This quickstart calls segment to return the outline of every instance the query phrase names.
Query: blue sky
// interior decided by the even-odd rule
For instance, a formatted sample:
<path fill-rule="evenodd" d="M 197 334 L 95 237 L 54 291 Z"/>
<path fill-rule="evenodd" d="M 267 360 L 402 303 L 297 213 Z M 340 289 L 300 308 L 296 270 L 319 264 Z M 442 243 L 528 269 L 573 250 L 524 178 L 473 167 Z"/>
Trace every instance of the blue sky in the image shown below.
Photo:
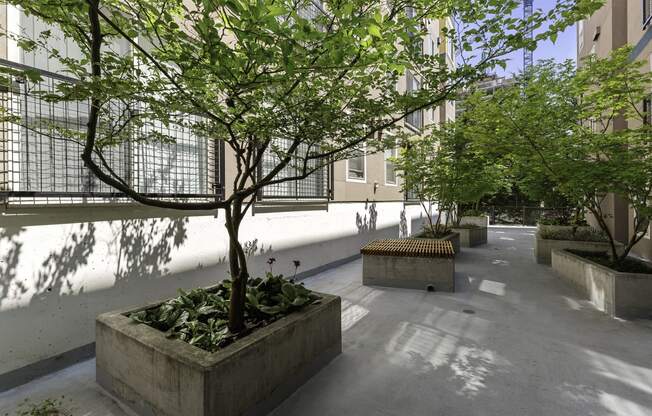
<path fill-rule="evenodd" d="M 535 62 L 540 59 L 548 59 L 552 58 L 560 62 L 569 59 L 576 60 L 576 26 L 574 25 L 560 33 L 555 44 L 549 41 L 539 43 L 537 50 L 533 52 Z M 508 74 L 521 71 L 523 64 L 523 53 L 520 51 L 511 55 L 505 72 L 500 67 L 495 71 L 500 74 Z M 554 0 L 534 0 L 534 8 L 546 11 L 552 8 L 556 1 Z M 519 14 L 523 12 L 519 10 Z"/>

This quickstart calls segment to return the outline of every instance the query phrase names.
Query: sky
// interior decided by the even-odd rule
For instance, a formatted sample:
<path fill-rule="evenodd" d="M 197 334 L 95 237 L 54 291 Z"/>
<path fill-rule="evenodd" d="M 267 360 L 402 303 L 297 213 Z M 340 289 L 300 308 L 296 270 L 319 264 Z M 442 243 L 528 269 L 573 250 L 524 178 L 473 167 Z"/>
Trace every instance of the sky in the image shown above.
<path fill-rule="evenodd" d="M 550 41 L 540 42 L 533 55 L 535 61 L 542 59 L 548 59 L 552 58 L 559 62 L 569 59 L 576 60 L 576 26 L 572 25 L 563 32 L 559 34 L 555 45 Z M 523 66 L 523 51 L 518 51 L 509 56 L 510 60 L 505 71 L 500 68 L 496 69 L 496 73 L 500 75 L 506 75 L 519 72 Z M 534 9 L 542 9 L 545 13 L 556 4 L 556 0 L 534 0 Z M 523 11 L 519 10 L 521 17 Z"/>

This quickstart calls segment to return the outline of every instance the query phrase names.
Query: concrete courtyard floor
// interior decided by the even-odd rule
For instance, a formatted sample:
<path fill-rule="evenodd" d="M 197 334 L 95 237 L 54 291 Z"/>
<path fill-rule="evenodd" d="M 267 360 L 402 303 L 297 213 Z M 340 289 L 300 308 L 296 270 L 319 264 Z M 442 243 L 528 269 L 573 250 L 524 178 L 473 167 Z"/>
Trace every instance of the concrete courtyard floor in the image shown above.
<path fill-rule="evenodd" d="M 318 416 L 343 415 L 368 416 L 545 415 L 605 415 L 652 416 L 652 323 L 648 321 L 629 322 L 610 318 L 579 297 L 575 291 L 556 278 L 549 267 L 535 264 L 533 258 L 534 228 L 491 228 L 489 245 L 464 251 L 457 259 L 457 293 L 450 294 L 361 286 L 361 261 L 354 261 L 307 279 L 306 285 L 316 290 L 340 295 L 343 300 L 343 353 L 274 411 L 273 416 Z M 9 391 L 0 394 L 0 415 L 12 414 L 14 407 L 26 398 L 36 401 L 49 397 L 65 396 L 64 401 L 74 415 L 123 415 L 128 414 L 95 384 L 94 360 L 90 360 Z"/>

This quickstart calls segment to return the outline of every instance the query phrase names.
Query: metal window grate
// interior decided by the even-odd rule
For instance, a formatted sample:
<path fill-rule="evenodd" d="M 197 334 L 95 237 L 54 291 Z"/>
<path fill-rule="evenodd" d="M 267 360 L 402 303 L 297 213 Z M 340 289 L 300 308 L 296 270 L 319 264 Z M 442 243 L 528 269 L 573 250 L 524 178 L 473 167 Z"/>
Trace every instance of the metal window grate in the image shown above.
<path fill-rule="evenodd" d="M 28 203 L 129 202 L 121 194 L 95 177 L 84 165 L 80 157 L 83 147 L 83 137 L 88 120 L 89 103 L 76 101 L 52 103 L 41 94 L 55 91 L 59 83 L 73 83 L 74 79 L 40 70 L 42 80 L 37 83 L 12 75 L 0 87 L 0 107 L 6 110 L 5 116 L 18 117 L 0 123 L 0 197 L 9 202 Z M 103 150 L 103 155 L 110 168 L 137 191 L 151 197 L 166 199 L 214 199 L 223 197 L 224 144 L 193 135 L 187 123 L 165 126 L 161 123 L 151 122 L 130 131 L 128 139 L 120 144 Z M 135 139 L 152 133 L 153 130 L 172 139 L 163 143 L 142 142 Z M 118 120 L 121 116 L 121 106 L 115 105 L 110 108 Z M 3 60 L 0 65 L 24 69 L 22 65 Z M 186 116 L 189 122 L 198 120 L 193 116 Z"/>
<path fill-rule="evenodd" d="M 331 167 L 327 166 L 319 169 L 306 178 L 301 180 L 290 180 L 286 182 L 265 186 L 259 193 L 258 200 L 271 200 L 275 199 L 290 200 L 303 200 L 326 199 L 330 198 Z M 262 164 L 259 170 L 259 174 L 261 177 L 270 172 L 280 161 L 279 157 L 273 150 L 267 150 L 263 156 Z M 286 178 L 299 175 L 302 170 L 302 161 L 299 157 L 296 163 L 291 163 L 276 175 L 276 179 Z M 288 149 L 292 141 L 287 139 L 276 139 L 274 145 L 281 149 Z M 307 169 L 309 170 L 317 167 L 319 162 L 313 160 L 308 162 Z M 305 154 L 308 150 L 308 146 L 304 144 L 299 146 L 298 154 Z"/>

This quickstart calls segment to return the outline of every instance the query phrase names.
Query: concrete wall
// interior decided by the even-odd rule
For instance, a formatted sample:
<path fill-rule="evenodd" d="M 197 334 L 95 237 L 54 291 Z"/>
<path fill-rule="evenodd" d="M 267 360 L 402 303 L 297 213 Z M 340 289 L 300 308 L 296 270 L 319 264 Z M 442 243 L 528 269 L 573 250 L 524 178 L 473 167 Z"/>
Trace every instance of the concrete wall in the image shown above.
<path fill-rule="evenodd" d="M 94 338 L 94 319 L 100 313 L 174 295 L 177 289 L 209 285 L 226 277 L 227 238 L 223 223 L 223 214 L 182 217 L 173 212 L 133 207 L 90 207 L 9 211 L 0 216 L 0 335 L 0 375 L 92 342 Z M 330 203 L 328 211 L 288 212 L 248 216 L 242 226 L 241 237 L 252 253 L 250 265 L 252 276 L 260 275 L 267 269 L 266 260 L 275 256 L 274 272 L 293 275 L 292 260 L 301 260 L 301 273 L 359 254 L 359 247 L 373 238 L 407 236 L 413 228 L 419 228 L 423 215 L 418 205 L 404 207 L 403 203 L 370 203 Z"/>
<path fill-rule="evenodd" d="M 578 289 L 600 310 L 610 315 L 625 318 L 650 318 L 652 314 L 652 275 L 648 274 L 626 273 L 618 272 L 562 250 L 552 250 L 552 267 L 559 276 L 570 283 Z"/>

